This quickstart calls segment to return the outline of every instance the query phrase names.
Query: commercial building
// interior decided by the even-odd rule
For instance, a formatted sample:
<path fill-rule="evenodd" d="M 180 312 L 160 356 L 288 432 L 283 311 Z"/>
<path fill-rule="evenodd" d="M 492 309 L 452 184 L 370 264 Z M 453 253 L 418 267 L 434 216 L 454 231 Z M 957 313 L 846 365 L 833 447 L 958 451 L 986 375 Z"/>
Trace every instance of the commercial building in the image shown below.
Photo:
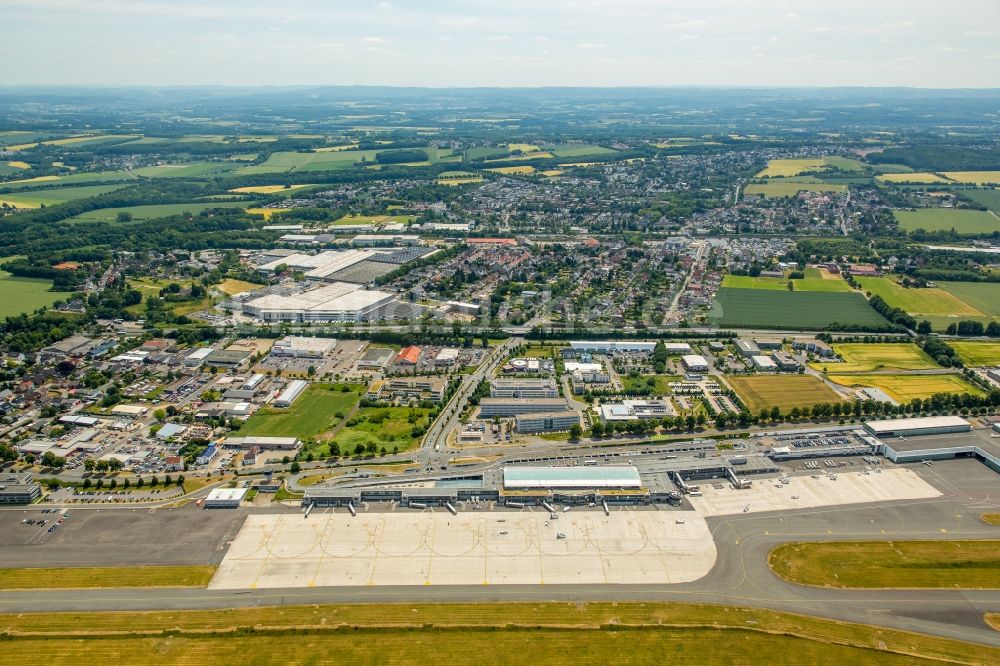
<path fill-rule="evenodd" d="M 400 365 L 416 365 L 419 361 L 422 355 L 422 351 L 420 347 L 413 345 L 402 348 L 396 358 L 396 363 Z"/>
<path fill-rule="evenodd" d="M 274 400 L 274 406 L 281 408 L 289 407 L 301 394 L 310 384 L 304 380 L 292 380 L 286 387 L 278 397 Z"/>
<path fill-rule="evenodd" d="M 258 267 L 259 271 L 265 273 L 273 273 L 278 269 L 289 269 L 302 272 L 309 279 L 322 280 L 335 273 L 350 267 L 362 261 L 370 259 L 378 251 L 350 249 L 352 250 L 332 250 L 311 254 L 303 252 L 276 258 Z"/>
<path fill-rule="evenodd" d="M 692 355 L 684 355 L 681 360 L 683 365 L 688 372 L 697 373 L 704 373 L 709 371 L 709 365 L 707 359 L 701 355 Z"/>
<path fill-rule="evenodd" d="M 780 338 L 754 338 L 754 342 L 760 350 L 780 350 L 783 346 L 783 340 Z"/>
<path fill-rule="evenodd" d="M 130 404 L 119 404 L 112 407 L 111 414 L 128 418 L 136 418 L 144 415 L 148 412 L 148 408 L 142 405 Z"/>
<path fill-rule="evenodd" d="M 495 379 L 491 381 L 490 396 L 496 398 L 558 398 L 558 387 L 553 379 Z"/>
<path fill-rule="evenodd" d="M 687 343 L 664 343 L 664 347 L 668 355 L 686 355 L 694 353 L 692 347 Z"/>
<path fill-rule="evenodd" d="M 393 294 L 374 290 L 362 290 L 359 285 L 340 282 L 333 282 L 325 286 L 291 295 L 269 294 L 243 303 L 242 308 L 245 315 L 267 322 L 321 322 L 362 321 L 377 310 L 395 301 Z"/>
<path fill-rule="evenodd" d="M 358 369 L 366 369 L 381 370 L 385 368 L 396 354 L 392 349 L 384 348 L 369 348 L 357 363 Z"/>
<path fill-rule="evenodd" d="M 187 426 L 175 423 L 166 423 L 157 431 L 156 436 L 158 440 L 165 441 L 170 439 L 179 436 L 187 430 Z"/>
<path fill-rule="evenodd" d="M 204 504 L 205 508 L 238 508 L 243 498 L 247 492 L 247 488 L 216 488 L 211 491 L 207 497 Z"/>
<path fill-rule="evenodd" d="M 218 454 L 218 449 L 214 444 L 207 447 L 196 459 L 196 464 L 200 466 L 208 465 Z"/>
<path fill-rule="evenodd" d="M 735 346 L 738 353 L 745 358 L 749 358 L 760 355 L 760 348 L 752 341 L 744 339 L 737 339 L 735 342 Z"/>
<path fill-rule="evenodd" d="M 964 432 L 969 432 L 972 428 L 969 422 L 959 416 L 933 416 L 886 420 L 869 421 L 864 424 L 864 429 L 876 437 L 888 437 L 897 436 L 901 437 L 912 436 Z"/>
<path fill-rule="evenodd" d="M 561 398 L 494 398 L 490 397 L 480 400 L 480 416 L 485 418 L 494 416 L 505 417 L 514 416 L 519 414 L 540 413 L 564 411 L 568 408 L 566 400 Z"/>
<path fill-rule="evenodd" d="M 246 364 L 252 353 L 247 350 L 228 350 L 214 350 L 204 358 L 204 364 L 210 367 L 216 367 L 230 369 L 238 368 Z"/>
<path fill-rule="evenodd" d="M 400 377 L 384 381 L 379 394 L 380 398 L 387 396 L 402 398 L 413 398 L 421 400 L 430 400 L 437 403 L 443 400 L 447 387 L 447 380 L 442 377 Z"/>
<path fill-rule="evenodd" d="M 772 352 L 771 357 L 779 369 L 786 372 L 793 372 L 798 370 L 801 366 L 801 365 L 794 357 L 787 353 L 782 351 Z"/>
<path fill-rule="evenodd" d="M 640 488 L 642 484 L 638 470 L 632 466 L 551 467 L 507 466 L 503 468 L 503 489 L 556 489 Z"/>
<path fill-rule="evenodd" d="M 41 489 L 39 484 L 34 482 L 32 474 L 28 473 L 16 473 L 2 472 L 0 476 L 0 504 L 29 504 L 41 496 Z"/>
<path fill-rule="evenodd" d="M 437 366 L 452 366 L 457 362 L 459 355 L 459 350 L 455 348 L 442 348 L 434 358 L 434 364 Z"/>
<path fill-rule="evenodd" d="M 287 336 L 275 342 L 270 351 L 271 356 L 302 358 L 322 359 L 334 350 L 337 343 L 336 339 L 298 336 Z"/>
<path fill-rule="evenodd" d="M 300 440 L 295 437 L 244 436 L 226 437 L 223 446 L 226 448 L 232 448 L 249 449 L 255 447 L 265 450 L 297 450 L 301 444 Z"/>
<path fill-rule="evenodd" d="M 646 353 L 651 354 L 655 347 L 656 342 L 636 341 L 570 341 L 569 344 L 572 349 L 578 352 L 601 353 Z"/>
<path fill-rule="evenodd" d="M 96 425 L 99 421 L 97 418 L 93 417 L 78 415 L 64 415 L 59 418 L 59 422 L 75 426 L 90 427 Z"/>
<path fill-rule="evenodd" d="M 198 367 L 202 365 L 207 357 L 214 351 L 211 347 L 203 347 L 195 349 L 184 358 L 183 364 L 188 367 Z"/>
<path fill-rule="evenodd" d="M 516 428 L 519 433 L 557 432 L 569 430 L 573 425 L 580 425 L 580 416 L 576 411 L 570 410 L 532 414 L 520 414 L 515 416 Z"/>
<path fill-rule="evenodd" d="M 614 403 L 602 403 L 599 408 L 599 413 L 602 423 L 614 421 L 645 420 L 673 415 L 675 411 L 671 403 L 666 400 L 640 400 L 626 400 Z"/>
<path fill-rule="evenodd" d="M 776 362 L 769 357 L 761 355 L 755 355 L 750 358 L 750 360 L 755 369 L 762 372 L 775 372 L 778 368 Z"/>
<path fill-rule="evenodd" d="M 448 301 L 445 304 L 449 312 L 472 316 L 478 316 L 482 307 L 476 304 L 456 301 Z"/>

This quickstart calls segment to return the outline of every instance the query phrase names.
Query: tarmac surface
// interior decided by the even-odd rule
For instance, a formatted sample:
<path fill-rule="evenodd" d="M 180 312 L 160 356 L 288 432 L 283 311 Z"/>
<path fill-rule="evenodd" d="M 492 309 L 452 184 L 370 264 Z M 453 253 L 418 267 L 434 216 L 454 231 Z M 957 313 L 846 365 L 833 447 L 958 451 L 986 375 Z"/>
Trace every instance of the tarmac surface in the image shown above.
<path fill-rule="evenodd" d="M 681 601 L 764 607 L 847 621 L 873 624 L 1000 646 L 1000 635 L 982 621 L 985 612 L 1000 612 L 1000 590 L 844 590 L 798 586 L 779 579 L 767 567 L 767 556 L 772 547 L 792 541 L 1000 538 L 1000 528 L 982 523 L 980 513 L 1000 511 L 1000 477 L 977 461 L 964 459 L 904 467 L 939 490 L 939 497 L 716 516 L 706 519 L 719 556 L 709 573 L 696 581 L 676 584 L 416 585 L 389 585 L 240 589 L 136 589 L 5 591 L 0 597 L 0 612 L 223 608 L 291 604 L 346 603 L 535 601 Z M 172 531 L 161 529 L 155 518 L 149 523 L 136 522 L 134 537 L 86 546 L 82 538 L 60 546 L 57 539 L 42 547 L 0 544 L 0 566 L 11 566 L 10 553 L 34 554 L 33 566 L 59 566 L 77 546 L 81 552 L 104 552 L 106 563 L 115 563 L 110 551 L 137 548 L 147 557 L 171 541 L 185 538 L 180 520 Z M 218 561 L 245 516 L 245 511 L 203 511 L 184 509 L 205 522 L 204 532 L 192 533 L 190 539 L 207 542 L 191 546 L 189 564 Z M 116 556 L 130 562 L 142 559 L 134 554 Z M 661 512 L 673 519 L 692 512 Z M 47 554 L 50 546 L 57 546 L 53 563 Z M 109 539 L 118 529 L 109 527 L 105 534 Z M 303 520 L 297 511 L 285 514 Z M 92 556 L 78 564 L 94 563 Z M 146 516 L 170 515 L 161 511 Z M 144 530 L 145 543 L 137 537 Z"/>

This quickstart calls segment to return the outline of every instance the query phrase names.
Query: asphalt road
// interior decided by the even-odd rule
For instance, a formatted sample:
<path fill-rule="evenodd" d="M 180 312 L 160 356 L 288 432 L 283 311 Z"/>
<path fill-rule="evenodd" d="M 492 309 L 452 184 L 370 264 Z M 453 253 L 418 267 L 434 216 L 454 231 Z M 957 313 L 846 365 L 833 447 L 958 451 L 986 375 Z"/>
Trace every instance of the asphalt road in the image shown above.
<path fill-rule="evenodd" d="M 842 590 L 807 587 L 786 583 L 772 574 L 766 563 L 767 554 L 775 545 L 797 540 L 932 539 L 1000 538 L 1000 529 L 982 523 L 978 517 L 982 512 L 1000 509 L 1000 492 L 995 475 L 975 460 L 959 460 L 916 469 L 946 494 L 942 498 L 892 503 L 856 505 L 710 518 L 709 522 L 720 556 L 709 575 L 692 583 L 672 585 L 425 586 L 273 589 L 230 591 L 194 589 L 149 589 L 6 591 L 0 597 L 0 612 L 224 608 L 266 605 L 325 603 L 548 601 L 681 601 L 763 607 L 862 623 L 873 624 L 1000 646 L 1000 634 L 984 625 L 983 613 L 1000 611 L 1000 590 Z"/>

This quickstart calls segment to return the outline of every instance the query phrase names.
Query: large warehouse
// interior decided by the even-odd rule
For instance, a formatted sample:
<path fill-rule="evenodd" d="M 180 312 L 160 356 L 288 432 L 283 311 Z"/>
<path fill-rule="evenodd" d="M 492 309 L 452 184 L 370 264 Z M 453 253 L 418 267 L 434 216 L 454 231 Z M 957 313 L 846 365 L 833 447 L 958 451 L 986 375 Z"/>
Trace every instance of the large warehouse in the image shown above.
<path fill-rule="evenodd" d="M 656 342 L 636 341 L 610 341 L 570 341 L 569 344 L 571 348 L 578 352 L 603 353 L 618 353 L 627 352 L 652 353 L 655 347 Z"/>
<path fill-rule="evenodd" d="M 324 322 L 361 321 L 378 309 L 393 302 L 394 298 L 393 294 L 374 290 L 364 290 L 355 284 L 333 282 L 325 286 L 291 295 L 269 294 L 243 303 L 243 314 L 267 322 L 289 321 L 294 322 Z"/>
<path fill-rule="evenodd" d="M 640 488 L 642 484 L 637 468 L 630 466 L 552 467 L 508 466 L 503 468 L 503 484 L 505 489 L 527 489 L 532 488 L 551 489 Z"/>
<path fill-rule="evenodd" d="M 238 508 L 243 498 L 247 492 L 247 488 L 216 488 L 211 491 L 207 497 L 204 504 L 205 508 Z"/>
<path fill-rule="evenodd" d="M 969 422 L 959 416 L 932 416 L 900 419 L 869 421 L 864 424 L 865 429 L 871 434 L 877 437 L 910 436 L 940 434 L 962 432 L 969 432 L 972 428 Z"/>

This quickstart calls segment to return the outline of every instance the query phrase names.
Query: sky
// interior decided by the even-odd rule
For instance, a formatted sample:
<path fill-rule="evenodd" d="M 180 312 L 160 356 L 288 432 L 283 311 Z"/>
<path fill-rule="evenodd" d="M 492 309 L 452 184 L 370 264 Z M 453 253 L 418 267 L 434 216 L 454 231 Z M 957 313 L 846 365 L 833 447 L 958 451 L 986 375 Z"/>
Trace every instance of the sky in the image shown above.
<path fill-rule="evenodd" d="M 283 85 L 503 86 L 667 86 L 671 85 L 1000 87 L 1000 0 L 798 0 L 790 3 L 767 0 L 375 0 L 0 0 L 0 84 Z"/>

